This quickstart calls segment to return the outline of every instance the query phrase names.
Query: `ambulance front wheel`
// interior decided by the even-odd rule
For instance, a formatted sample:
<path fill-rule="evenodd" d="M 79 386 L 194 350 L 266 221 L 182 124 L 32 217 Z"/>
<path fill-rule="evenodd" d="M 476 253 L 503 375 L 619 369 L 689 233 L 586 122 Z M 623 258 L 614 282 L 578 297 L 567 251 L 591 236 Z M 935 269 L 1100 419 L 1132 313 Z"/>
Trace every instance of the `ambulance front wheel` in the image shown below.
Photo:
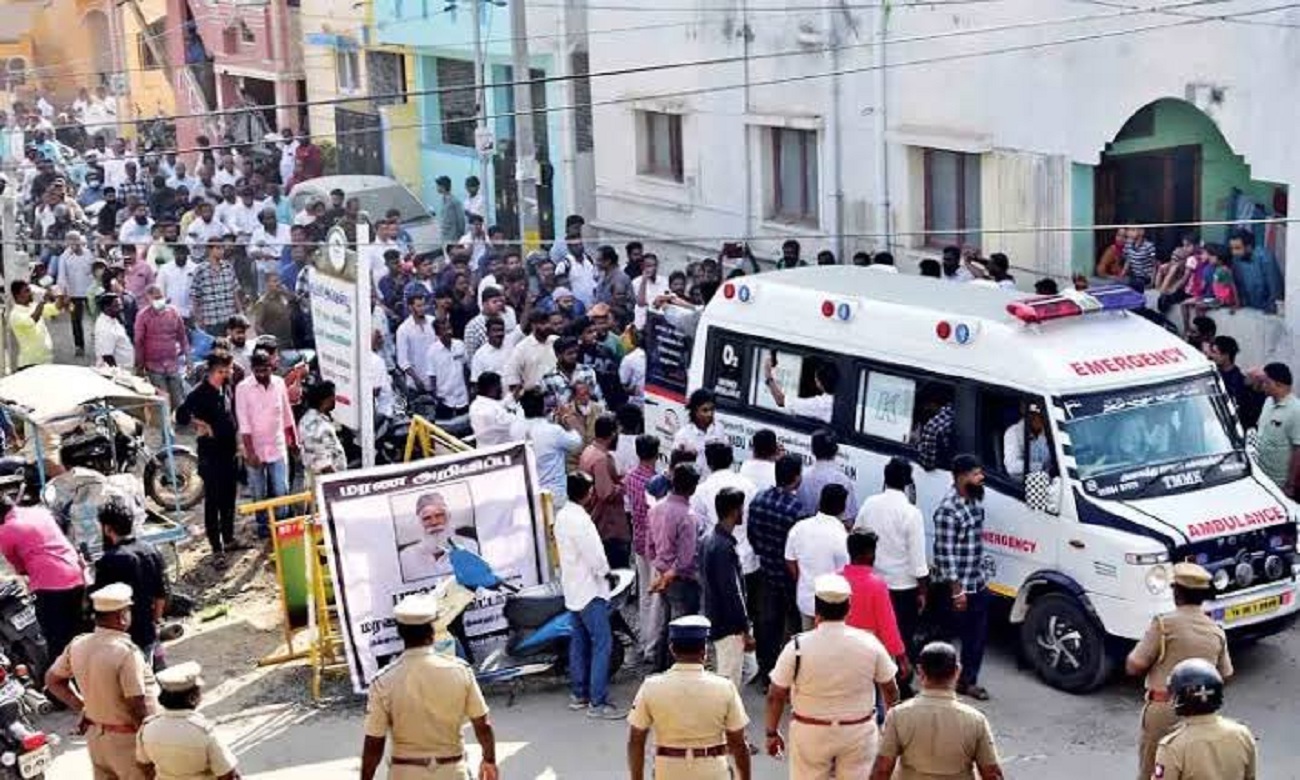
<path fill-rule="evenodd" d="M 1076 599 L 1064 593 L 1054 592 L 1041 595 L 1031 602 L 1027 616 L 1021 627 L 1021 648 L 1025 658 L 1032 664 L 1040 678 L 1052 687 L 1072 693 L 1086 693 L 1100 687 L 1108 677 L 1110 666 L 1104 630 Z"/>

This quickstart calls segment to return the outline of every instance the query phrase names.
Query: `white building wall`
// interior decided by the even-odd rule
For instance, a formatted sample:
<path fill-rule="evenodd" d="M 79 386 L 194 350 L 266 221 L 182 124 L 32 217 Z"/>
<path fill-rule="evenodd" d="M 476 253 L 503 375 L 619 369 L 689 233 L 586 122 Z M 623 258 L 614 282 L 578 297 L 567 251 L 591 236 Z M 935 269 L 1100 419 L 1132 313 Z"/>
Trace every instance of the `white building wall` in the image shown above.
<path fill-rule="evenodd" d="M 1111 7 L 1058 0 L 1008 0 L 996 3 L 916 5 L 898 4 L 889 12 L 888 157 L 892 249 L 904 255 L 921 244 L 925 200 L 917 145 L 982 153 L 982 219 L 987 227 L 1006 229 L 1071 223 L 1070 164 L 1096 165 L 1106 144 L 1138 109 L 1159 98 L 1186 98 L 1199 83 L 1222 89 L 1220 104 L 1197 102 L 1251 167 L 1253 179 L 1300 184 L 1300 153 L 1287 132 L 1300 118 L 1297 52 L 1300 47 L 1300 10 L 1242 16 L 1243 22 L 1201 21 L 1186 14 L 1222 16 L 1278 6 L 1266 0 L 1235 0 L 1168 13 L 1132 13 Z M 832 57 L 821 49 L 828 26 L 840 40 L 842 173 L 845 233 L 878 233 L 872 213 L 883 194 L 876 191 L 872 34 L 879 10 L 864 4 L 825 14 L 812 2 L 801 10 L 763 0 L 740 0 L 732 12 L 716 0 L 697 0 L 696 11 L 648 14 L 593 6 L 590 18 L 592 73 L 640 65 L 743 56 L 745 23 L 751 31 L 748 102 L 743 89 L 688 94 L 693 90 L 745 83 L 744 64 L 651 70 L 640 74 L 592 78 L 594 100 L 627 102 L 596 107 L 596 224 L 609 231 L 688 244 L 698 251 L 716 251 L 723 237 L 765 236 L 756 246 L 772 257 L 783 236 L 803 235 L 806 256 L 829 244 L 834 158 L 820 142 L 821 225 L 782 226 L 763 219 L 762 125 L 785 123 L 817 129 L 822 142 L 832 113 L 829 76 L 759 87 L 764 81 L 827 73 Z M 684 182 L 667 182 L 636 174 L 637 107 L 683 113 Z M 984 251 L 1008 251 L 1014 263 L 1060 274 L 1069 268 L 1069 234 L 985 237 Z M 1300 316 L 1300 268 L 1287 274 L 1290 320 Z M 882 245 L 877 236 L 847 237 L 844 250 Z M 1295 266 L 1300 247 L 1295 230 L 1289 232 L 1287 255 Z M 597 31 L 639 25 L 656 28 L 616 34 Z M 803 47 L 809 52 L 797 56 L 767 57 Z M 977 32 L 1011 24 L 1017 28 Z"/>

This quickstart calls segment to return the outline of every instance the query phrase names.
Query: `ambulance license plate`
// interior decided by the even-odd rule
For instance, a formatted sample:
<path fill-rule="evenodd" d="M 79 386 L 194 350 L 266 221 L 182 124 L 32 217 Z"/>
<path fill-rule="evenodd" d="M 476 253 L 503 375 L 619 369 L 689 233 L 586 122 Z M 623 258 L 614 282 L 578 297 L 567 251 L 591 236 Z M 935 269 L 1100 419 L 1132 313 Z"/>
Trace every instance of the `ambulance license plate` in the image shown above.
<path fill-rule="evenodd" d="M 1281 596 L 1274 596 L 1233 606 L 1226 609 L 1224 615 L 1224 622 L 1231 623 L 1243 619 L 1271 613 L 1280 608 L 1282 601 Z"/>
<path fill-rule="evenodd" d="M 46 745 L 34 751 L 19 756 L 19 768 L 21 777 L 25 779 L 36 777 L 47 771 L 52 761 L 52 752 L 50 746 Z"/>

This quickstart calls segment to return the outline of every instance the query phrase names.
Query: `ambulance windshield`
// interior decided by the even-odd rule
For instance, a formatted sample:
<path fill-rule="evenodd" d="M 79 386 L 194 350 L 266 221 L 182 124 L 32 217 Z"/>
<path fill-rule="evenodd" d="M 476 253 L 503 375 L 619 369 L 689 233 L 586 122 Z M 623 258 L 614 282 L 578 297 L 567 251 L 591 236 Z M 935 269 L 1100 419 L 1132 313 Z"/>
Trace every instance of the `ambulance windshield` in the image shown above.
<path fill-rule="evenodd" d="M 1098 498 L 1135 499 L 1183 492 L 1236 479 L 1248 473 L 1248 462 L 1228 406 L 1211 374 L 1158 385 L 1064 397 L 1066 419 L 1062 429 L 1074 454 L 1079 479 L 1085 491 Z"/>

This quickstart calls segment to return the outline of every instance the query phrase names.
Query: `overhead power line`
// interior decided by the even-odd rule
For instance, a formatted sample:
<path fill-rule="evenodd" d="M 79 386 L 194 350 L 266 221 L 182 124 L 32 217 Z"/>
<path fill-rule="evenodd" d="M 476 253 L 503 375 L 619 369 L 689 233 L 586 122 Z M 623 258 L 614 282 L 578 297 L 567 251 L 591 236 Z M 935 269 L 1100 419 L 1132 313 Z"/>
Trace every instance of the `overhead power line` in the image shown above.
<path fill-rule="evenodd" d="M 826 52 L 869 48 L 879 44 L 873 40 L 811 49 L 799 49 L 685 61 L 632 66 L 578 74 L 550 75 L 539 78 L 520 78 L 503 82 L 484 83 L 483 91 L 510 87 L 564 82 L 586 78 L 607 78 L 689 68 L 718 66 L 796 56 L 815 56 Z M 1121 10 L 1104 13 L 1006 23 L 977 28 L 968 28 L 888 39 L 887 44 L 891 46 L 1058 25 L 1105 21 L 1150 13 L 1152 8 L 1186 8 L 1216 3 L 1221 0 L 1184 0 L 1177 3 L 1131 10 Z M 371 100 L 402 99 L 474 91 L 473 85 L 467 84 L 362 96 L 353 96 L 281 103 L 274 106 L 246 106 L 199 113 L 173 114 L 164 119 L 204 119 L 219 116 L 243 114 L 251 110 L 291 109 L 317 106 L 344 105 Z M 1032 49 L 1076 41 L 1068 39 L 1058 42 L 1034 43 L 1008 48 L 1008 52 Z M 1167 26 L 1223 21 L 1223 15 L 1198 17 Z M 1108 37 L 1164 28 L 1157 25 L 1145 28 L 1132 28 L 1099 34 Z M 689 91 L 682 94 L 689 94 L 745 87 L 740 85 Z M 927 63 L 969 56 L 962 53 L 920 61 Z M 838 73 L 872 72 L 874 66 L 844 70 Z M 137 122 L 119 120 L 113 125 L 131 125 Z M 1264 13 L 1269 11 L 1243 11 L 1242 14 Z M 750 86 L 763 86 L 765 82 L 751 82 Z M 1291 2 L 1288 7 L 1300 6 L 1300 2 Z M 498 117 L 517 115 L 512 113 L 494 115 Z M 1086 36 L 1078 40 L 1093 40 Z"/>

